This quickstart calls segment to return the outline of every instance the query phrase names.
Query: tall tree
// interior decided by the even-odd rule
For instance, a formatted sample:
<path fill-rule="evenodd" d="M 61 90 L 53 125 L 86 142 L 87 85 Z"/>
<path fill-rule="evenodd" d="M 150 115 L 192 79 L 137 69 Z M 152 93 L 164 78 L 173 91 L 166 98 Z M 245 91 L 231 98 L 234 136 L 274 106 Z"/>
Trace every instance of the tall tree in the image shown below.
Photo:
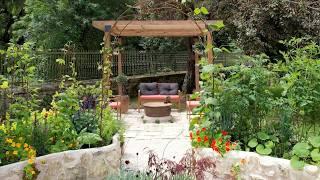
<path fill-rule="evenodd" d="M 15 41 L 22 36 L 31 41 L 35 42 L 38 47 L 49 49 L 61 48 L 67 42 L 72 41 L 80 49 L 100 49 L 100 42 L 102 42 L 102 33 L 94 29 L 91 24 L 92 20 L 101 19 L 113 19 L 119 16 L 126 7 L 126 3 L 128 3 L 132 0 L 122 0 L 124 1 L 114 0 L 103 1 L 97 0 L 58 0 L 54 1 L 32 0 L 26 0 L 25 5 L 25 9 L 26 15 L 19 21 L 15 23 L 14 39 Z"/>
<path fill-rule="evenodd" d="M 9 43 L 12 35 L 12 26 L 16 20 L 17 21 L 24 13 L 23 9 L 24 5 L 24 0 L 18 0 L 12 1 L 4 0 L 0 0 L 0 25 L 1 23 L 0 30 L 0 49 L 4 49 L 7 47 L 7 43 Z"/>

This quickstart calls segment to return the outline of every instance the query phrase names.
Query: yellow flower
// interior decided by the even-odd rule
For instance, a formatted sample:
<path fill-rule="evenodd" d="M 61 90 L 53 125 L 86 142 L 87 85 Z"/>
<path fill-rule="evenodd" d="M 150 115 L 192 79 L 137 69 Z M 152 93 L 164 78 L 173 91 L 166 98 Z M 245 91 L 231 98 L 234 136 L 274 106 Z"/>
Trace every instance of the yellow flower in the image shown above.
<path fill-rule="evenodd" d="M 11 132 L 12 131 L 16 130 L 17 123 L 13 123 L 11 128 Z"/>
<path fill-rule="evenodd" d="M 16 143 L 15 145 L 15 142 L 12 142 L 11 146 L 14 147 L 15 147 Z"/>
<path fill-rule="evenodd" d="M 28 151 L 30 149 L 27 147 L 23 150 Z"/>
<path fill-rule="evenodd" d="M 18 154 L 18 151 L 14 150 L 16 151 L 13 151 L 13 154 L 16 155 Z"/>
<path fill-rule="evenodd" d="M 20 142 L 19 144 L 18 142 L 16 145 L 17 148 L 20 148 L 21 146 Z"/>
<path fill-rule="evenodd" d="M 5 134 L 6 132 L 6 128 L 4 124 L 1 124 L 0 126 L 0 130 L 4 132 Z"/>
<path fill-rule="evenodd" d="M 14 141 L 10 138 L 6 138 L 6 142 L 8 143 L 12 143 Z"/>
<path fill-rule="evenodd" d="M 28 146 L 28 144 L 24 143 L 24 148 L 27 148 Z"/>
<path fill-rule="evenodd" d="M 6 151 L 6 155 L 9 155 L 10 153 L 10 151 Z"/>
<path fill-rule="evenodd" d="M 31 174 L 34 175 L 35 173 L 34 169 L 32 172 L 31 170 Z"/>
<path fill-rule="evenodd" d="M 34 163 L 34 159 L 30 158 L 32 159 L 28 159 L 28 164 L 33 164 Z"/>

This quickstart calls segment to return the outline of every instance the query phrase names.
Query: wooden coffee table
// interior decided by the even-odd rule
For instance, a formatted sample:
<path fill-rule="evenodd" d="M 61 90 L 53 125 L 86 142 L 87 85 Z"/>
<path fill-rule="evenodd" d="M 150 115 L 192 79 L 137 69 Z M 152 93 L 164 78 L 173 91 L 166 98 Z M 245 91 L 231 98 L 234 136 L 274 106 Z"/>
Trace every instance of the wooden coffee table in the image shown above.
<path fill-rule="evenodd" d="M 144 120 L 151 121 L 168 121 L 172 120 L 171 112 L 171 108 L 172 104 L 171 103 L 157 102 L 149 102 L 143 104 L 144 108 L 145 115 Z"/>

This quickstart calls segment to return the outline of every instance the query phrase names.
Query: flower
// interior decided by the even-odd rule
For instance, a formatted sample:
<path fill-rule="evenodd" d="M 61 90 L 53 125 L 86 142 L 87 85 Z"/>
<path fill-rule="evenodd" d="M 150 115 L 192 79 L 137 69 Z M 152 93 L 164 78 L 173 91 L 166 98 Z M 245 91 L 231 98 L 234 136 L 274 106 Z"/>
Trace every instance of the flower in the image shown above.
<path fill-rule="evenodd" d="M 193 139 L 193 135 L 191 131 L 189 134 L 191 141 Z"/>
<path fill-rule="evenodd" d="M 228 135 L 228 132 L 223 130 L 222 131 L 222 135 L 224 136 Z"/>
<path fill-rule="evenodd" d="M 6 132 L 6 128 L 4 124 L 1 124 L 0 126 L 0 130 L 4 132 L 5 134 Z"/>
<path fill-rule="evenodd" d="M 6 155 L 9 155 L 10 153 L 10 151 L 6 151 Z"/>
<path fill-rule="evenodd" d="M 199 135 L 200 133 L 199 129 L 198 131 L 197 129 L 196 134 Z"/>
<path fill-rule="evenodd" d="M 12 143 L 14 141 L 12 139 L 8 138 L 6 138 L 6 142 L 8 143 Z"/>
<path fill-rule="evenodd" d="M 32 158 L 30 159 L 28 159 L 28 164 L 33 164 L 34 163 L 34 159 Z"/>
<path fill-rule="evenodd" d="M 31 170 L 31 174 L 34 175 L 35 173 L 34 169 L 32 172 Z"/>
<path fill-rule="evenodd" d="M 198 135 L 197 142 L 201 142 L 202 138 L 201 140 L 201 136 L 200 138 Z"/>
<path fill-rule="evenodd" d="M 21 146 L 20 142 L 19 144 L 18 142 L 16 145 L 17 148 L 20 148 Z"/>
<path fill-rule="evenodd" d="M 208 140 L 208 136 L 204 136 L 204 142 L 207 142 Z"/>
<path fill-rule="evenodd" d="M 12 142 L 11 146 L 14 147 L 15 147 L 16 143 L 14 142 Z"/>
<path fill-rule="evenodd" d="M 24 148 L 27 148 L 28 146 L 28 144 L 24 143 Z"/>
<path fill-rule="evenodd" d="M 206 128 L 204 127 L 203 126 L 202 131 L 206 131 Z"/>
<path fill-rule="evenodd" d="M 14 150 L 16 151 L 13 151 L 13 154 L 16 155 L 18 154 L 18 151 Z"/>
<path fill-rule="evenodd" d="M 231 147 L 230 149 L 230 141 L 227 141 L 225 144 L 225 148 L 227 152 L 230 151 Z"/>

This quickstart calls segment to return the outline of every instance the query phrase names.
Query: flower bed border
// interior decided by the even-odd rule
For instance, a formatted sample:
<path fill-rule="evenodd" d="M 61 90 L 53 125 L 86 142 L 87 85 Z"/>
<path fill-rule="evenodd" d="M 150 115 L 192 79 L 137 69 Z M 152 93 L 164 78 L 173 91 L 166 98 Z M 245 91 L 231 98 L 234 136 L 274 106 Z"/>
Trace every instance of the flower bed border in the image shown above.
<path fill-rule="evenodd" d="M 306 179 L 320 179 L 320 167 L 315 166 L 311 165 L 306 165 L 303 170 L 297 170 L 293 169 L 290 165 L 290 160 L 268 156 L 263 156 L 253 152 L 239 151 L 231 151 L 226 154 L 224 158 L 210 148 L 194 148 L 196 158 L 201 158 L 208 157 L 216 159 L 216 172 L 218 172 L 217 177 L 226 177 L 234 172 L 233 168 L 236 166 L 240 167 L 240 171 L 238 175 L 243 179 Z"/>
<path fill-rule="evenodd" d="M 104 179 L 107 175 L 119 172 L 120 170 L 121 147 L 120 146 L 119 135 L 117 134 L 113 136 L 112 144 L 106 146 L 95 148 L 72 150 L 49 154 L 44 156 L 37 157 L 35 161 L 36 168 L 40 171 L 36 179 L 47 179 L 45 180 L 55 179 Z M 13 179 L 23 179 L 23 168 L 27 165 L 27 161 L 23 161 L 0 167 L 0 180 Z"/>

